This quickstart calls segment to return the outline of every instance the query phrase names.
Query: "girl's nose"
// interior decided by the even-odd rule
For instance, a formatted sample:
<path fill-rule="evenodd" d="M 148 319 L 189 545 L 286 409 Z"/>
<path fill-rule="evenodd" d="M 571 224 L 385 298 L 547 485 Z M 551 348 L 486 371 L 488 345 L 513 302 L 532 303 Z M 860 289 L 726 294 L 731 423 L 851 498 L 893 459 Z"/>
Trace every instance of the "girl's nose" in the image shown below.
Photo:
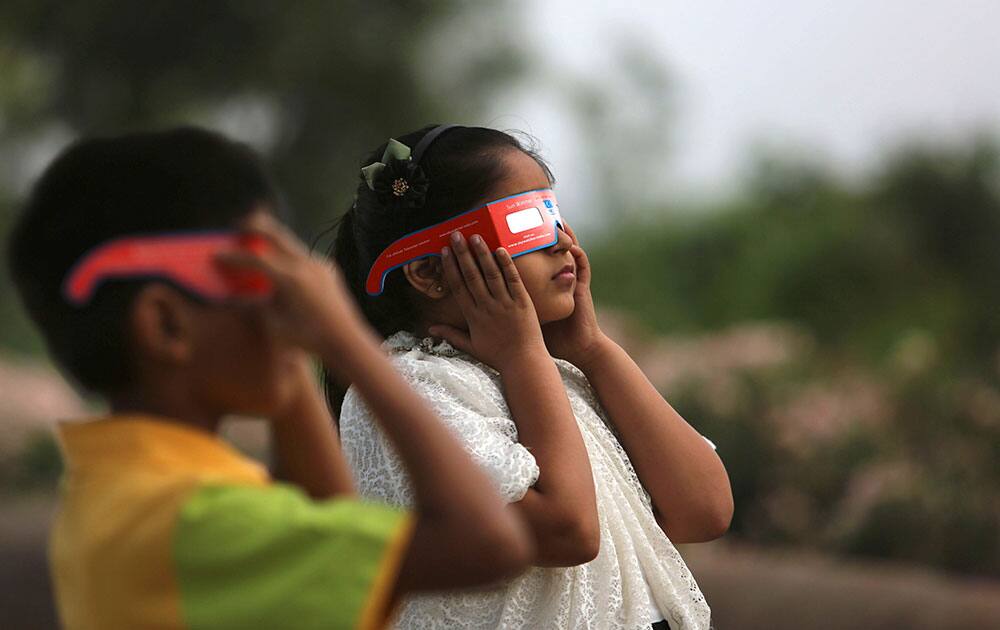
<path fill-rule="evenodd" d="M 569 250 L 573 243 L 572 239 L 567 232 L 558 227 L 557 232 L 558 237 L 556 243 L 552 246 L 550 251 L 555 254 L 561 253 Z"/>

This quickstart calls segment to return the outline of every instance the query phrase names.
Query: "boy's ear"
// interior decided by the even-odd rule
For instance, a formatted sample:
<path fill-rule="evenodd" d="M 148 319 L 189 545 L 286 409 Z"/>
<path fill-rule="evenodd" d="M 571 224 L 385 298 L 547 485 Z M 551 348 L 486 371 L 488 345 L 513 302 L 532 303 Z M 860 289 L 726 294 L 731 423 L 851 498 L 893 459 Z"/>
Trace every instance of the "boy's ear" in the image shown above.
<path fill-rule="evenodd" d="M 130 319 L 131 337 L 138 355 L 147 357 L 151 360 L 171 364 L 182 364 L 187 362 L 193 354 L 196 319 L 192 302 L 174 288 L 163 284 L 152 282 L 143 287 L 133 301 L 130 311 Z"/>
<path fill-rule="evenodd" d="M 441 299 L 449 294 L 448 288 L 444 282 L 443 271 L 440 258 L 436 256 L 431 256 L 406 264 L 403 268 L 405 276 L 413 288 L 427 297 L 433 299 Z"/>

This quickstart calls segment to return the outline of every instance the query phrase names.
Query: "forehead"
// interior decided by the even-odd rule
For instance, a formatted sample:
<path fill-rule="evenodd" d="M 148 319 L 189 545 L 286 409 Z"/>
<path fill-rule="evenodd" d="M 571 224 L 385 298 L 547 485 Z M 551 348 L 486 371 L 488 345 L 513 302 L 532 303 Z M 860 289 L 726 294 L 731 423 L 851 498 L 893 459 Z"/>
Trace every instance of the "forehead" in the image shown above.
<path fill-rule="evenodd" d="M 544 169 L 529 155 L 521 151 L 509 151 L 504 155 L 503 160 L 506 173 L 504 180 L 499 183 L 497 187 L 492 193 L 491 197 L 499 198 L 538 189 L 549 188 L 551 183 Z"/>

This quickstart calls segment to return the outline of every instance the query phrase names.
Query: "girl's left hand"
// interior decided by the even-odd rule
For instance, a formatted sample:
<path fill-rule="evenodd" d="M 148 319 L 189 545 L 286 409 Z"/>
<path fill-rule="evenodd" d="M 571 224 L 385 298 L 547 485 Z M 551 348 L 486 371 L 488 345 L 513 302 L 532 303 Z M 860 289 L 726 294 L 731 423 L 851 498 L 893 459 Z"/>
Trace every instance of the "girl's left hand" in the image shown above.
<path fill-rule="evenodd" d="M 566 231 L 573 241 L 570 251 L 575 260 L 577 277 L 574 293 L 575 308 L 570 317 L 543 325 L 542 330 L 547 348 L 553 356 L 566 360 L 582 368 L 610 341 L 598 324 L 590 288 L 591 268 L 587 255 L 580 245 L 578 239 L 570 226 L 564 223 Z"/>

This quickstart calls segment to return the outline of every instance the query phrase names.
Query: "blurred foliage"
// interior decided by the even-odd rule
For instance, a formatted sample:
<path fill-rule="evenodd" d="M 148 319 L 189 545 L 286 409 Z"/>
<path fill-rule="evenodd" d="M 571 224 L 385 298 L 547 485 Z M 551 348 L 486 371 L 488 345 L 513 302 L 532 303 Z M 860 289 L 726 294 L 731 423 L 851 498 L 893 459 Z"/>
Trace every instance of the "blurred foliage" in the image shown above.
<path fill-rule="evenodd" d="M 14 289 L 6 268 L 6 261 L 0 264 L 0 298 L 0 345 L 22 353 L 36 353 L 41 351 L 42 345 L 41 339 L 22 310 L 19 302 L 14 296 Z M 0 239 L 5 238 L 12 219 L 12 203 L 4 198 L 0 189 Z M 0 255 L 5 251 L 5 244 L 0 242 Z"/>
<path fill-rule="evenodd" d="M 516 3 L 493 1 L 469 4 L 456 0 L 416 0 L 277 3 L 264 0 L 202 2 L 197 0 L 93 1 L 11 0 L 0 5 L 0 236 L 5 235 L 14 206 L 28 182 L 58 149 L 76 136 L 192 123 L 210 126 L 246 140 L 267 155 L 302 234 L 311 238 L 329 225 L 350 203 L 362 153 L 395 134 L 436 121 L 466 120 L 480 113 L 487 99 L 525 69 L 521 49 L 504 24 L 517 17 Z M 0 344 L 27 352 L 40 346 L 11 299 L 6 270 L 0 279 L 3 304 L 0 314 Z"/>
<path fill-rule="evenodd" d="M 601 263 L 596 272 L 613 269 L 614 282 L 597 282 L 598 297 L 635 312 L 658 331 L 707 329 L 746 319 L 788 319 L 805 323 L 828 347 L 868 353 L 869 359 L 886 355 L 898 338 L 914 329 L 927 331 L 945 356 L 973 359 L 978 369 L 995 366 L 1000 327 L 1000 288 L 992 274 L 1000 268 L 1000 189 L 1000 149 L 995 141 L 981 140 L 971 147 L 939 148 L 912 146 L 900 149 L 881 172 L 854 186 L 842 184 L 821 169 L 769 159 L 762 162 L 743 196 L 727 206 L 680 213 L 684 218 L 657 225 L 635 223 L 625 227 L 594 253 Z M 664 217 L 663 210 L 643 214 Z"/>
<path fill-rule="evenodd" d="M 25 437 L 23 445 L 13 458 L 0 460 L 0 493 L 19 493 L 35 491 L 52 491 L 63 470 L 62 460 L 57 442 L 51 432 L 40 430 Z"/>
<path fill-rule="evenodd" d="M 683 219 L 629 225 L 592 249 L 598 303 L 630 311 L 658 333 L 691 337 L 750 321 L 783 321 L 809 337 L 809 351 L 792 352 L 781 369 L 733 368 L 672 384 L 666 393 L 686 417 L 718 443 L 731 476 L 738 506 L 732 532 L 758 542 L 804 544 L 846 552 L 911 560 L 957 570 L 1000 574 L 1000 284 L 995 281 L 1000 264 L 1000 145 L 995 138 L 983 138 L 958 147 L 911 145 L 898 149 L 878 172 L 852 184 L 842 183 L 819 167 L 764 159 L 741 198 L 722 207 L 682 213 Z M 739 354 L 739 347 L 717 350 Z"/>

